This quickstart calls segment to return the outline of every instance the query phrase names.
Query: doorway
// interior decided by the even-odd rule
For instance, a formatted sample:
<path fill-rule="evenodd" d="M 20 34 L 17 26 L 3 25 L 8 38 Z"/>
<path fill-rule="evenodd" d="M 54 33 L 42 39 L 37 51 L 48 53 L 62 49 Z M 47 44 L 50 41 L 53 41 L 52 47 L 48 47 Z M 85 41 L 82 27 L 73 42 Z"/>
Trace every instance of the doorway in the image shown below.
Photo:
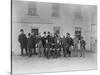
<path fill-rule="evenodd" d="M 35 35 L 38 35 L 39 31 L 39 29 L 37 27 L 36 29 L 32 28 L 32 33 L 33 31 Z"/>

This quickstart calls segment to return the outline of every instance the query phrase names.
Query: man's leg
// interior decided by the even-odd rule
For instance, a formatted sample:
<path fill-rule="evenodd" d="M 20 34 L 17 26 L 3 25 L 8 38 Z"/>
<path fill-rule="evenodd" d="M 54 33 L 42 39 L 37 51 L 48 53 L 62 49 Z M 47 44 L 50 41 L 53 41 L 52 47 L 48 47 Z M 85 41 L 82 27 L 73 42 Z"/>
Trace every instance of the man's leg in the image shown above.
<path fill-rule="evenodd" d="M 21 55 L 23 55 L 23 47 L 21 45 Z"/>
<path fill-rule="evenodd" d="M 28 48 L 29 54 L 28 52 L 29 57 L 32 56 L 32 52 L 33 48 L 31 47 Z"/>
<path fill-rule="evenodd" d="M 84 51 L 83 49 L 84 53 L 84 58 L 85 56 L 86 49 L 84 45 L 84 49 L 83 47 Z"/>
<path fill-rule="evenodd" d="M 61 48 L 59 48 L 58 55 L 58 57 L 61 56 Z"/>
<path fill-rule="evenodd" d="M 55 56 L 57 59 L 58 55 L 58 45 L 56 43 L 55 52 Z"/>
<path fill-rule="evenodd" d="M 38 54 L 40 58 L 40 47 L 38 45 Z"/>
<path fill-rule="evenodd" d="M 50 56 L 49 48 L 48 47 L 47 54 L 47 58 L 51 57 Z"/>
<path fill-rule="evenodd" d="M 43 56 L 42 53 L 42 45 L 40 48 L 40 55 Z"/>
<path fill-rule="evenodd" d="M 58 57 L 61 56 L 61 45 L 59 45 L 58 50 L 59 48 L 58 53 Z"/>
<path fill-rule="evenodd" d="M 71 51 L 69 49 L 69 57 L 71 57 Z"/>
<path fill-rule="evenodd" d="M 25 47 L 25 50 L 27 56 L 28 54 L 27 47 Z"/>
<path fill-rule="evenodd" d="M 81 53 L 80 57 L 82 57 L 83 53 L 82 51 L 82 47 L 80 47 L 80 55 Z"/>
<path fill-rule="evenodd" d="M 71 55 L 71 50 L 70 52 L 69 47 L 67 47 L 67 51 L 69 58 Z"/>
<path fill-rule="evenodd" d="M 32 48 L 29 48 L 29 57 L 33 56 L 32 55 Z"/>
<path fill-rule="evenodd" d="M 64 57 L 66 57 L 66 48 L 64 46 L 63 51 Z"/>
<path fill-rule="evenodd" d="M 48 59 L 49 53 L 49 47 L 47 45 L 46 52 L 46 56 Z"/>
<path fill-rule="evenodd" d="M 46 58 L 46 49 L 47 49 L 45 44 L 44 47 L 44 55 Z"/>
<path fill-rule="evenodd" d="M 38 47 L 39 51 L 39 55 L 41 58 L 42 54 L 42 50 L 41 47 Z"/>
<path fill-rule="evenodd" d="M 30 48 L 27 48 L 28 52 L 28 56 L 30 56 Z"/>
<path fill-rule="evenodd" d="M 48 58 L 50 58 L 50 45 L 48 48 Z"/>
<path fill-rule="evenodd" d="M 82 54 L 84 58 L 85 56 L 85 48 L 83 46 L 82 50 Z"/>
<path fill-rule="evenodd" d="M 44 46 L 44 52 L 43 53 L 45 57 L 46 55 L 46 48 Z"/>
<path fill-rule="evenodd" d="M 34 54 L 38 54 L 36 52 L 36 47 L 34 45 Z"/>
<path fill-rule="evenodd" d="M 49 59 L 50 56 L 50 45 L 48 43 L 48 48 L 47 52 L 48 50 L 47 55 Z"/>
<path fill-rule="evenodd" d="M 47 44 L 46 51 L 46 56 L 48 59 L 49 55 L 49 46 Z"/>
<path fill-rule="evenodd" d="M 41 48 L 42 56 L 44 56 L 44 52 L 43 45 Z"/>

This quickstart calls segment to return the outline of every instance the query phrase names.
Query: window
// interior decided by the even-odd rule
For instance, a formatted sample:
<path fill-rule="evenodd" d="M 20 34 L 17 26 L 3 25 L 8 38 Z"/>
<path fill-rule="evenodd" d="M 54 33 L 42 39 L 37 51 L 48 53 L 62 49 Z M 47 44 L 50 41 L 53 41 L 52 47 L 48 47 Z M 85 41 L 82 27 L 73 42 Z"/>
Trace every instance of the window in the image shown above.
<path fill-rule="evenodd" d="M 31 2 L 30 4 L 29 2 L 28 9 L 28 15 L 31 16 L 38 16 L 37 11 L 37 9 L 36 2 Z"/>
<path fill-rule="evenodd" d="M 59 17 L 59 13 L 60 5 L 57 3 L 52 3 L 52 16 L 55 17 Z"/>

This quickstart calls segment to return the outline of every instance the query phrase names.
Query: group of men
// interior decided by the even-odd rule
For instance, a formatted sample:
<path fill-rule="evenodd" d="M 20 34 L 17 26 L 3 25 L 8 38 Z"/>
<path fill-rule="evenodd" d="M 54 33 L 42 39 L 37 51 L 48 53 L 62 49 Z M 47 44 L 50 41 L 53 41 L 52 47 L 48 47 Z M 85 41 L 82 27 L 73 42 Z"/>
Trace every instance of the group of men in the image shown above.
<path fill-rule="evenodd" d="M 24 50 L 23 52 L 24 48 L 27 56 L 28 55 L 30 57 L 33 55 L 37 55 L 41 57 L 41 56 L 44 57 L 50 58 L 51 57 L 56 58 L 60 56 L 61 56 L 61 52 L 63 52 L 63 55 L 64 57 L 69 56 L 70 58 L 71 54 L 70 47 L 73 46 L 74 46 L 74 42 L 72 38 L 70 37 L 70 33 L 66 33 L 66 37 L 61 38 L 58 34 L 51 35 L 51 34 L 49 31 L 48 33 L 44 32 L 42 37 L 40 34 L 36 35 L 35 34 L 33 30 L 31 33 L 28 33 L 28 37 L 26 37 L 25 33 L 24 35 L 24 31 L 22 28 L 20 31 L 21 33 L 18 38 L 19 44 L 20 42 L 21 54 L 23 57 L 24 53 L 23 55 Z M 85 44 L 86 46 L 85 40 L 84 42 L 83 37 L 80 42 L 83 50 L 85 49 Z M 38 49 L 38 53 L 37 51 Z"/>

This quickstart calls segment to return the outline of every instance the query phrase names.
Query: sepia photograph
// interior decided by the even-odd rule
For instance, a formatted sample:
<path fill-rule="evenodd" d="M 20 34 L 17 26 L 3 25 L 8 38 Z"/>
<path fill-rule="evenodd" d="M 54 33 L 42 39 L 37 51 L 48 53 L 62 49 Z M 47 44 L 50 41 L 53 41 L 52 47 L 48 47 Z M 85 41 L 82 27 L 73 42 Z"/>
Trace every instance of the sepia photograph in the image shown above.
<path fill-rule="evenodd" d="M 11 19 L 11 46 L 11 70 L 12 75 L 32 74 L 43 73 L 60 72 L 79 71 L 96 70 L 97 68 L 97 20 L 97 6 L 95 5 L 89 5 L 62 3 L 43 2 L 33 1 L 12 0 L 11 0 Z"/>

